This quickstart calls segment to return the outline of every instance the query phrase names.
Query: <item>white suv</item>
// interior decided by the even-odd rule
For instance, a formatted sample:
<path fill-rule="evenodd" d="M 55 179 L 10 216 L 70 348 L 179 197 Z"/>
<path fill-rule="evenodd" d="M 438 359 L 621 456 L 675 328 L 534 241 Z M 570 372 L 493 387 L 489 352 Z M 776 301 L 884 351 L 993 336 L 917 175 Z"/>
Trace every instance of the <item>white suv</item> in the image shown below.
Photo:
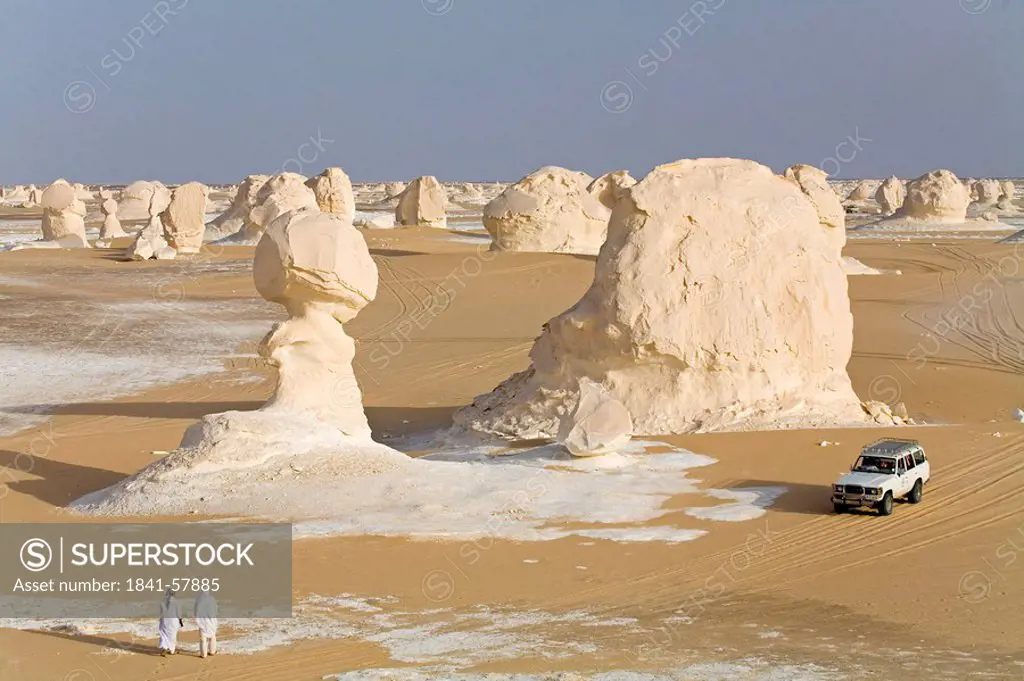
<path fill-rule="evenodd" d="M 882 515 L 890 515 L 893 510 L 893 499 L 905 497 L 911 503 L 919 503 L 922 498 L 924 485 L 930 480 L 930 465 L 920 444 L 916 440 L 882 439 L 865 446 L 850 473 L 841 477 L 832 487 L 832 498 L 834 509 L 838 514 L 854 506 L 872 506 Z"/>

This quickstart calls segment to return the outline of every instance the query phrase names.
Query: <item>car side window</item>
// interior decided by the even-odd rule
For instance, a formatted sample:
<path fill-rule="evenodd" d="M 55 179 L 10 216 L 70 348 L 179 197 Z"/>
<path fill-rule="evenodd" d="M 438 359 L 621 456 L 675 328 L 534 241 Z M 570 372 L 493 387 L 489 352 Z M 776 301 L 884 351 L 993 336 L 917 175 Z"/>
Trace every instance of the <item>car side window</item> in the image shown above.
<path fill-rule="evenodd" d="M 897 474 L 900 475 L 904 474 L 906 471 L 906 467 L 903 459 L 902 458 L 898 460 L 897 470 Z"/>
<path fill-rule="evenodd" d="M 926 459 L 923 450 L 918 449 L 913 452 L 913 458 L 916 465 L 922 464 Z"/>
<path fill-rule="evenodd" d="M 907 470 L 913 469 L 916 465 L 912 456 L 908 454 L 904 459 Z"/>

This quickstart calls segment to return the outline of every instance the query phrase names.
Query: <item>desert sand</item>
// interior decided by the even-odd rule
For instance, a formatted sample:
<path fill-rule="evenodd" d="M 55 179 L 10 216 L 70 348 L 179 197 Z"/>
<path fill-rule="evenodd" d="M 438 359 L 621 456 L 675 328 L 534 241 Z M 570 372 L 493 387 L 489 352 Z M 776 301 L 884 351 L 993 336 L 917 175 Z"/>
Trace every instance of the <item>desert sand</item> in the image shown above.
<path fill-rule="evenodd" d="M 662 475 L 652 518 L 612 523 L 618 533 L 600 533 L 586 520 L 521 529 L 521 518 L 546 505 L 545 494 L 506 488 L 509 505 L 468 535 L 411 537 L 439 512 L 426 503 L 397 517 L 370 508 L 359 527 L 296 539 L 293 556 L 295 619 L 222 622 L 221 654 L 201 662 L 194 625 L 181 633 L 183 655 L 156 657 L 156 621 L 5 622 L 0 630 L 0 678 L 130 681 L 142 679 L 464 679 L 591 678 L 599 672 L 630 670 L 636 679 L 700 679 L 1019 678 L 1024 661 L 1020 609 L 1024 596 L 1024 534 L 1019 491 L 1024 481 L 1024 426 L 1011 416 L 1022 403 L 1024 250 L 986 238 L 920 233 L 852 234 L 842 253 L 884 273 L 848 279 L 854 346 L 847 370 L 857 396 L 905 406 L 917 425 L 643 436 L 632 457 L 674 456 L 687 463 Z M 255 353 L 259 338 L 289 315 L 257 293 L 252 276 L 253 247 L 205 244 L 199 254 L 170 261 L 126 261 L 126 237 L 106 248 L 0 252 L 3 402 L 0 406 L 0 518 L 4 522 L 84 520 L 66 507 L 84 495 L 116 484 L 178 446 L 186 429 L 208 414 L 260 408 L 275 391 L 275 369 Z M 420 457 L 422 434 L 446 430 L 454 412 L 531 363 L 528 354 L 544 324 L 578 301 L 594 282 L 595 256 L 494 251 L 481 230 L 462 231 L 449 215 L 449 229 L 361 230 L 380 277 L 376 295 L 344 329 L 355 342 L 354 371 L 374 440 Z M 933 478 L 921 505 L 899 504 L 894 517 L 830 513 L 829 484 L 853 462 L 861 445 L 883 435 L 918 438 L 933 461 Z M 587 500 L 586 509 L 613 508 L 632 496 L 608 475 L 610 485 Z M 528 453 L 543 444 L 526 442 L 515 446 Z M 150 520 L 203 519 L 193 514 Z"/>

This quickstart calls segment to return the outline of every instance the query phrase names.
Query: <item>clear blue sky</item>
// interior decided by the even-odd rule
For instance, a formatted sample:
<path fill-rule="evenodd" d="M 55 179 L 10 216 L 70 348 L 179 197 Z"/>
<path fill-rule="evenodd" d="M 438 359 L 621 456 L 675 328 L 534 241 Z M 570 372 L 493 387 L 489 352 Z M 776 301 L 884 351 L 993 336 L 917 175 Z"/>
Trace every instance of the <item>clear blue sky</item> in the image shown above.
<path fill-rule="evenodd" d="M 1020 0 L 705 0 L 706 13 L 691 0 L 165 0 L 4 0 L 1 27 L 0 183 L 46 183 L 59 176 L 82 182 L 124 182 L 135 180 L 233 182 L 250 173 L 289 169 L 311 174 L 339 164 L 356 180 L 400 180 L 431 173 L 444 180 L 515 179 L 540 166 L 554 164 L 597 173 L 625 167 L 639 177 L 656 164 L 687 157 L 732 156 L 755 159 L 780 170 L 793 163 L 823 164 L 841 177 L 913 175 L 945 166 L 961 175 L 1024 176 L 1024 3 Z M 861 148 L 837 145 L 859 132 Z"/>

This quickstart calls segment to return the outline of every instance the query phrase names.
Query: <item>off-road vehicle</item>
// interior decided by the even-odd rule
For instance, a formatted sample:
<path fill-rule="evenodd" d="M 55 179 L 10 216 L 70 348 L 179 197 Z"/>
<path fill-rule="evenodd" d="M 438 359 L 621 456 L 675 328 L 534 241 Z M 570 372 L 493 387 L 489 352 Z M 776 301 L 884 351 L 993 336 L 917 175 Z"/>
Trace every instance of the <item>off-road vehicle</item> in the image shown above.
<path fill-rule="evenodd" d="M 930 464 L 921 445 L 917 441 L 889 438 L 884 438 L 866 445 L 849 473 L 841 477 L 832 487 L 832 499 L 835 512 L 840 513 L 852 507 L 868 506 L 877 509 L 882 516 L 892 514 L 894 499 L 905 498 L 911 503 L 919 503 L 922 498 L 925 484 L 930 480 Z"/>

